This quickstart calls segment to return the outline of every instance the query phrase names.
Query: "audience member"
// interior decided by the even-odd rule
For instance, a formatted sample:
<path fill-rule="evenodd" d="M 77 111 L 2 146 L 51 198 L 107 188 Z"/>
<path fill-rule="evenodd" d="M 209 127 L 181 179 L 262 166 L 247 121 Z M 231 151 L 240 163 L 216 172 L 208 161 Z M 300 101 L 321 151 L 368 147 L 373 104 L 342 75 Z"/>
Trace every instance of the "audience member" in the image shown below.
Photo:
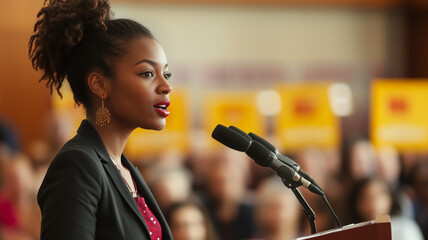
<path fill-rule="evenodd" d="M 412 206 L 412 202 L 409 196 L 407 187 L 402 180 L 404 173 L 401 160 L 397 150 L 391 146 L 384 146 L 376 150 L 377 176 L 386 182 L 391 189 L 396 195 L 398 203 L 400 207 L 402 215 L 409 218 L 414 218 Z"/>
<path fill-rule="evenodd" d="M 247 192 L 246 186 L 248 182 L 249 164 L 250 160 L 242 153 L 228 149 L 225 149 L 218 152 L 210 161 L 209 171 L 207 175 L 206 186 L 207 195 L 205 201 L 208 210 L 216 230 L 221 240 L 246 239 L 250 238 L 254 235 L 255 225 L 253 215 L 253 207 L 251 203 L 251 197 L 246 196 Z"/>
<path fill-rule="evenodd" d="M 210 160 L 212 155 L 214 155 L 215 150 L 213 150 L 211 145 L 213 142 L 212 138 L 207 134 L 206 130 L 198 128 L 194 128 L 190 133 L 190 147 L 188 155 L 185 163 L 188 168 L 192 172 L 193 176 L 193 188 L 196 193 L 200 193 L 205 191 L 206 182 L 207 176 L 210 170 Z"/>
<path fill-rule="evenodd" d="M 50 163 L 55 153 L 52 152 L 50 147 L 48 143 L 40 140 L 39 141 L 35 141 L 29 144 L 29 146 L 27 149 L 27 154 L 29 158 L 32 165 L 33 173 L 33 183 L 35 191 L 36 195 L 38 190 L 41 184 L 46 173 Z"/>
<path fill-rule="evenodd" d="M 256 196 L 256 203 L 255 218 L 258 228 L 258 234 L 261 239 L 272 240 L 284 240 L 299 237 L 300 225 L 299 217 L 302 210 L 297 200 L 291 190 L 287 189 L 278 176 L 273 176 L 268 178 L 261 182 L 258 188 Z"/>
<path fill-rule="evenodd" d="M 22 155 L 15 155 L 13 159 L 9 159 L 1 163 L 0 186 L 0 227 L 2 230 L 3 239 L 35 239 L 39 237 L 40 229 L 40 216 L 37 210 L 36 212 L 35 190 L 33 184 L 31 165 L 26 157 Z"/>
<path fill-rule="evenodd" d="M 165 217 L 169 224 L 173 235 L 175 240 L 216 240 L 218 239 L 215 233 L 214 229 L 207 212 L 201 205 L 193 201 L 183 201 L 181 202 L 175 202 L 169 207 L 165 213 Z"/>
<path fill-rule="evenodd" d="M 16 132 L 14 131 L 12 126 L 4 120 L 0 119 L 0 153 L 6 151 L 10 153 L 17 153 L 20 149 L 20 143 Z"/>
<path fill-rule="evenodd" d="M 361 179 L 375 175 L 377 171 L 376 160 L 376 155 L 375 150 L 371 142 L 367 140 L 359 140 L 354 142 L 351 146 L 349 154 L 349 172 L 351 177 L 356 180 Z"/>
<path fill-rule="evenodd" d="M 399 240 L 403 239 L 422 240 L 424 239 L 420 230 L 416 223 L 411 219 L 401 216 L 399 212 L 399 207 L 395 200 L 393 193 L 390 190 L 386 182 L 377 178 L 367 178 L 357 181 L 353 189 L 350 198 L 350 207 L 354 222 L 362 222 L 376 219 L 376 215 L 391 215 L 392 239 Z"/>
<path fill-rule="evenodd" d="M 411 177 L 410 181 L 415 195 L 415 198 L 413 203 L 415 219 L 419 225 L 423 232 L 425 239 L 428 239 L 428 161 L 426 160 L 418 163 L 414 165 L 410 172 L 409 176 Z"/>
<path fill-rule="evenodd" d="M 346 206 L 347 198 L 351 193 L 352 188 L 357 180 L 371 177 L 377 174 L 376 155 L 375 148 L 369 140 L 364 138 L 356 138 L 354 139 L 346 139 L 343 141 L 341 150 L 342 154 L 342 169 L 340 179 L 340 189 L 337 193 L 344 197 L 340 205 L 338 215 L 343 225 L 355 223 L 349 211 L 349 208 Z M 333 203 L 332 207 L 336 207 L 336 203 Z"/>
<path fill-rule="evenodd" d="M 302 170 L 309 174 L 318 184 L 322 189 L 333 206 L 340 218 L 346 215 L 346 208 L 343 194 L 342 185 L 339 181 L 338 177 L 339 167 L 336 162 L 338 160 L 329 160 L 328 157 L 337 157 L 331 152 L 322 151 L 322 150 L 314 148 L 309 148 L 300 151 L 297 155 L 296 160 Z M 315 212 L 316 216 L 317 231 L 323 231 L 328 230 L 336 226 L 336 224 L 333 217 L 327 208 L 325 203 L 321 197 L 309 191 L 302 189 L 301 191 L 308 203 Z M 306 235 L 311 233 L 310 225 L 303 211 L 301 211 L 302 219 L 302 232 Z"/>
<path fill-rule="evenodd" d="M 163 211 L 169 208 L 169 206 L 176 202 L 180 202 L 191 198 L 192 194 L 191 190 L 192 183 L 191 174 L 188 170 L 183 167 L 175 166 L 170 167 L 166 167 L 158 166 L 151 170 L 151 177 L 149 181 L 149 184 L 156 199 L 158 204 Z"/>

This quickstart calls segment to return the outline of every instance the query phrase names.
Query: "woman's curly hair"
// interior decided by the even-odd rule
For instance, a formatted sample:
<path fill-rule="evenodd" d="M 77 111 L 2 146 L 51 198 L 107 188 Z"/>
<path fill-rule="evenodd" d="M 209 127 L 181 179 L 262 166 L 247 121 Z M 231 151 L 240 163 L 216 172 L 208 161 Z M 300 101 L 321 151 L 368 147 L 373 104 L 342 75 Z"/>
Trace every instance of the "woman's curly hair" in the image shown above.
<path fill-rule="evenodd" d="M 60 90 L 66 77 L 73 92 L 74 99 L 77 104 L 82 104 L 87 108 L 89 104 L 89 90 L 86 79 L 91 72 L 96 70 L 109 77 L 114 77 L 114 62 L 127 51 L 123 45 L 124 41 L 136 37 L 145 37 L 154 38 L 149 30 L 137 22 L 127 19 L 111 19 L 112 14 L 108 0 L 45 0 L 44 6 L 37 15 L 38 19 L 34 27 L 34 33 L 29 40 L 29 54 L 33 68 L 43 70 L 43 74 L 39 81 L 46 80 L 46 85 L 52 94 L 54 88 L 62 98 Z"/>

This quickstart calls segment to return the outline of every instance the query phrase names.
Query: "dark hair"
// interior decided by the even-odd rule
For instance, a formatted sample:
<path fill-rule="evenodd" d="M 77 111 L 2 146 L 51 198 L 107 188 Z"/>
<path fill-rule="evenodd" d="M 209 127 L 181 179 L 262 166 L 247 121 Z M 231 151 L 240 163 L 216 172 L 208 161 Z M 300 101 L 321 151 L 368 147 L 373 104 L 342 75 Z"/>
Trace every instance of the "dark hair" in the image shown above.
<path fill-rule="evenodd" d="M 419 175 L 419 173 L 423 171 L 425 167 L 428 167 L 428 160 L 426 159 L 420 158 L 422 159 L 418 159 L 418 161 L 411 166 L 406 180 L 409 185 L 413 187 L 416 185 Z"/>
<path fill-rule="evenodd" d="M 392 201 L 391 207 L 388 214 L 391 215 L 398 215 L 401 213 L 401 209 L 399 205 L 396 192 L 393 191 L 384 180 L 374 177 L 367 177 L 356 181 L 351 191 L 349 198 L 349 204 L 351 217 L 354 222 L 368 221 L 364 219 L 359 212 L 358 206 L 357 206 L 363 192 L 370 184 L 378 182 L 384 184 L 387 190 L 387 193 L 390 197 Z"/>
<path fill-rule="evenodd" d="M 62 98 L 60 89 L 66 77 L 71 87 L 75 101 L 78 105 L 82 104 L 87 108 L 89 104 L 89 90 L 86 79 L 92 71 L 98 71 L 108 77 L 114 77 L 113 63 L 127 51 L 122 45 L 126 41 L 138 37 L 154 38 L 150 31 L 142 25 L 132 20 L 126 19 L 111 19 L 110 6 L 108 0 L 45 0 L 44 6 L 37 15 L 38 19 L 34 27 L 34 33 L 29 40 L 29 55 L 34 69 L 43 69 L 43 74 L 39 81 L 46 80 L 46 85 L 52 93 L 54 87 Z"/>

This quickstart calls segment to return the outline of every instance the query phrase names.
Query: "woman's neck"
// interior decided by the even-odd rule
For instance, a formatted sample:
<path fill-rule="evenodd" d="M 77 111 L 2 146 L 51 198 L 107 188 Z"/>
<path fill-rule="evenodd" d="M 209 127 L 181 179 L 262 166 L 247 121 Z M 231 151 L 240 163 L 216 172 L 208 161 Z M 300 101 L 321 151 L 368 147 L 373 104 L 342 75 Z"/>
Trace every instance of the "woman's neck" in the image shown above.
<path fill-rule="evenodd" d="M 130 134 L 132 133 L 133 129 L 125 128 L 121 127 L 120 125 L 116 124 L 112 121 L 108 125 L 101 127 L 97 125 L 93 119 L 88 118 L 88 120 L 95 129 L 105 146 L 107 151 L 110 156 L 116 163 L 116 164 L 120 164 L 120 160 Z"/>

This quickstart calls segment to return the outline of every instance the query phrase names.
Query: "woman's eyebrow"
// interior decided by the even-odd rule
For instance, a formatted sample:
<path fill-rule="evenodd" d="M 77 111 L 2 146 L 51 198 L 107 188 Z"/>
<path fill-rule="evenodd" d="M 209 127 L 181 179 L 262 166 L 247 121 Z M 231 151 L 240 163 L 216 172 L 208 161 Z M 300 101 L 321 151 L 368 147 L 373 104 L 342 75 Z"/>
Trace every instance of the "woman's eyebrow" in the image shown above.
<path fill-rule="evenodd" d="M 139 61 L 134 65 L 137 65 L 144 62 L 154 66 L 159 65 L 161 65 L 157 62 L 149 59 L 143 59 Z M 166 63 L 165 66 L 166 67 L 169 65 Z"/>

